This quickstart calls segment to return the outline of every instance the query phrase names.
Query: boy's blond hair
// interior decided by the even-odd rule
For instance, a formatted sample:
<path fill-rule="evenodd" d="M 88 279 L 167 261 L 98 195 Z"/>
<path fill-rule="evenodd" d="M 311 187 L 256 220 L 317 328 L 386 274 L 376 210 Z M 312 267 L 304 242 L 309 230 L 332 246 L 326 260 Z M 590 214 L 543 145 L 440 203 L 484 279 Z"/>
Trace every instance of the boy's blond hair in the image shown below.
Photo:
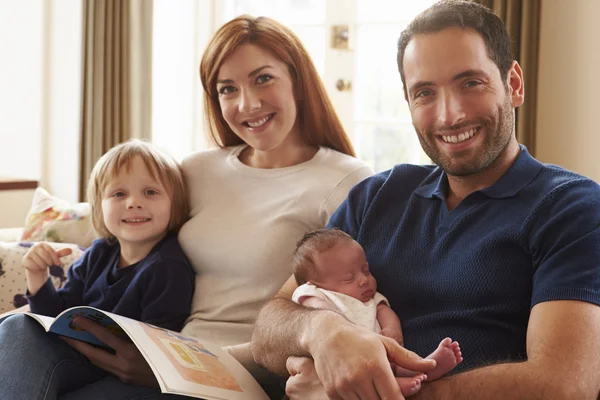
<path fill-rule="evenodd" d="M 316 255 L 332 248 L 336 245 L 342 242 L 353 242 L 354 240 L 351 236 L 337 228 L 325 228 L 311 231 L 305 234 L 301 240 L 297 242 L 297 247 L 294 253 L 292 262 L 295 279 L 298 285 L 302 285 L 315 278 L 315 274 L 319 274 L 314 258 Z"/>
<path fill-rule="evenodd" d="M 171 209 L 168 232 L 177 232 L 189 216 L 189 204 L 187 188 L 180 166 L 174 158 L 158 149 L 151 144 L 137 139 L 132 140 L 119 144 L 112 148 L 99 159 L 92 170 L 88 184 L 87 195 L 92 211 L 92 225 L 97 235 L 110 240 L 116 239 L 108 230 L 104 222 L 102 208 L 103 191 L 112 179 L 124 168 L 131 170 L 132 160 L 136 157 L 140 157 L 153 178 L 164 186 L 171 201 Z"/>

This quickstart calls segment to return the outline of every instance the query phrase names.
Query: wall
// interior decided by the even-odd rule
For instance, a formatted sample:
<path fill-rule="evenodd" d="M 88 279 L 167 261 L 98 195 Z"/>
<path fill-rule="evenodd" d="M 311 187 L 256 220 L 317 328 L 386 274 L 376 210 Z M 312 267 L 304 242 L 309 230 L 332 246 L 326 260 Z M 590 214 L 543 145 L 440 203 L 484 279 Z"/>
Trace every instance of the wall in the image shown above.
<path fill-rule="evenodd" d="M 42 120 L 41 116 L 42 54 L 42 41 L 43 11 L 42 0 L 33 0 L 29 1 L 0 1 L 0 53 L 3 57 L 0 66 L 0 176 L 11 176 L 32 179 L 41 179 L 41 130 Z"/>
<path fill-rule="evenodd" d="M 536 155 L 542 161 L 557 164 L 594 179 L 600 183 L 600 166 L 598 152 L 600 148 L 600 133 L 598 119 L 600 112 L 600 46 L 598 42 L 600 35 L 600 25 L 597 20 L 600 15 L 600 1 L 590 0 L 554 0 L 542 2 L 541 13 L 541 29 L 538 92 L 537 133 Z"/>
<path fill-rule="evenodd" d="M 79 176 L 80 126 L 82 59 L 82 21 L 83 5 L 82 1 L 62 0 L 48 1 L 45 14 L 46 24 L 44 63 L 49 68 L 45 69 L 43 111 L 44 121 L 43 128 L 44 147 L 41 180 L 40 185 L 54 195 L 72 202 L 78 202 Z"/>

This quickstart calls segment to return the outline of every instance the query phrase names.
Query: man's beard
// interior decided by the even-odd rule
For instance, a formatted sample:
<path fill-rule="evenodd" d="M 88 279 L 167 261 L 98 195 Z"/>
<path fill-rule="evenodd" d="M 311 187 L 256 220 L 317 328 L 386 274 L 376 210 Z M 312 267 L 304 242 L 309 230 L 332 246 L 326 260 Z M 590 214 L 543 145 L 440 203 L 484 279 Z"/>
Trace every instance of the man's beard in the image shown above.
<path fill-rule="evenodd" d="M 487 135 L 482 139 L 484 140 L 477 153 L 474 157 L 459 163 L 455 163 L 453 159 L 442 153 L 436 145 L 435 141 L 437 140 L 433 129 L 426 130 L 423 135 L 418 134 L 419 140 L 424 151 L 434 163 L 440 166 L 448 175 L 457 176 L 467 176 L 479 173 L 491 166 L 499 157 L 504 151 L 510 142 L 514 131 L 514 112 L 508 96 L 499 111 L 495 123 L 493 119 L 486 119 L 482 118 L 477 120 L 449 127 L 436 128 L 435 131 L 444 130 L 458 132 L 463 127 L 477 125 L 479 128 L 475 135 Z M 430 138 L 433 143 L 429 143 L 425 138 Z"/>

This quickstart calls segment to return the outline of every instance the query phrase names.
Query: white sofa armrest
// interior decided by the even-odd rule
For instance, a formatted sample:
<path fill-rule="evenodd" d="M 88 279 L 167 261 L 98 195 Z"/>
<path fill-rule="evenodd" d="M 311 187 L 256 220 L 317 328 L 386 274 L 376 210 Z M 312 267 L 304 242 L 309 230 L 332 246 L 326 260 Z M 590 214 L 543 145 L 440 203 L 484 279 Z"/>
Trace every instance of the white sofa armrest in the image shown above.
<path fill-rule="evenodd" d="M 0 229 L 0 241 L 9 242 L 15 242 L 19 241 L 21 237 L 23 232 L 23 228 L 22 227 L 18 227 L 16 228 L 6 228 Z"/>

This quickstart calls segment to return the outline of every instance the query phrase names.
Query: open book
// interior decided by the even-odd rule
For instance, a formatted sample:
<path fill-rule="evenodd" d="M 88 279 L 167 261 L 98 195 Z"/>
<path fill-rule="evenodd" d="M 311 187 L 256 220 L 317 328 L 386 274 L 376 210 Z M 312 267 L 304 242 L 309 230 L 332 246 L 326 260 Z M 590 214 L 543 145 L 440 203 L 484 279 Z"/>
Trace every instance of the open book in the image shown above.
<path fill-rule="evenodd" d="M 54 318 L 26 312 L 11 312 L 0 315 L 0 322 L 11 314 L 24 313 L 38 322 L 49 332 L 83 341 L 112 351 L 108 346 L 86 331 L 77 329 L 71 322 L 74 316 L 79 315 L 94 321 L 122 337 L 127 338 L 135 344 L 150 366 L 155 375 L 163 393 L 182 395 L 204 399 L 240 400 L 259 399 L 268 399 L 268 397 L 247 370 L 228 353 L 216 345 L 203 341 L 183 336 L 181 334 L 87 306 L 69 308 Z"/>

